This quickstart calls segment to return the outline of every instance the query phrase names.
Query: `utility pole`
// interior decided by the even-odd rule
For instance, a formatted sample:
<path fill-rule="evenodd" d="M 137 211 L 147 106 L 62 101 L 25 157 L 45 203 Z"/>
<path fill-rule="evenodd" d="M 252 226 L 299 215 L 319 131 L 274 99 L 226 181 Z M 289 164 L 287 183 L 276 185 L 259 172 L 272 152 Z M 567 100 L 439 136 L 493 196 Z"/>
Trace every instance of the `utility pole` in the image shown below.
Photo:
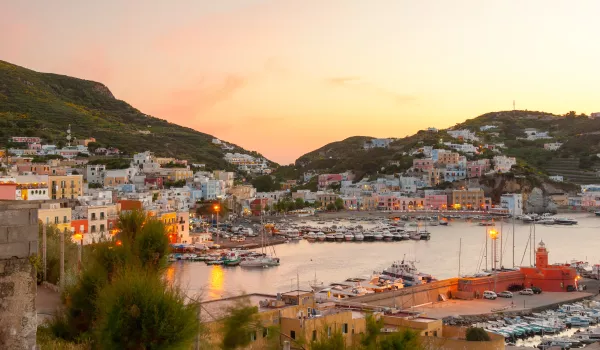
<path fill-rule="evenodd" d="M 61 293 L 64 289 L 65 283 L 64 278 L 65 280 L 64 264 L 65 246 L 64 242 L 65 236 L 65 230 L 61 230 L 60 233 L 60 263 L 59 278 Z"/>
<path fill-rule="evenodd" d="M 459 262 L 458 271 L 458 276 L 460 279 L 461 273 L 461 261 L 462 243 L 462 238 L 460 238 L 459 241 L 459 251 L 458 264 Z"/>
<path fill-rule="evenodd" d="M 47 281 L 47 226 L 44 224 L 42 224 L 42 229 L 43 233 L 42 240 L 42 249 L 43 269 L 43 281 Z"/>
<path fill-rule="evenodd" d="M 512 233 L 512 261 L 513 268 L 515 268 L 515 222 L 514 211 L 513 209 L 512 222 L 512 227 L 513 225 Z"/>
<path fill-rule="evenodd" d="M 486 228 L 485 241 L 485 269 L 487 272 L 488 268 L 488 233 Z"/>

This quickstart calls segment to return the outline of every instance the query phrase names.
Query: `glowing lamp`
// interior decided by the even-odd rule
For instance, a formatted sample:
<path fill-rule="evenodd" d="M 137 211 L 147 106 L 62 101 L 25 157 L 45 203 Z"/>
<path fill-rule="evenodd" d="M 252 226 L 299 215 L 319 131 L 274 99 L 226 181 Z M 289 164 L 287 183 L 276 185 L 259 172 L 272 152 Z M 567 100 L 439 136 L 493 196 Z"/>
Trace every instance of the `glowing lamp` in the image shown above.
<path fill-rule="evenodd" d="M 73 235 L 73 239 L 78 241 L 83 239 L 83 235 L 80 233 L 75 234 Z"/>
<path fill-rule="evenodd" d="M 496 239 L 498 234 L 498 231 L 494 229 L 491 229 L 489 232 L 490 238 L 492 239 Z"/>
<path fill-rule="evenodd" d="M 122 246 L 122 241 L 120 240 L 118 240 L 115 242 L 116 246 Z"/>

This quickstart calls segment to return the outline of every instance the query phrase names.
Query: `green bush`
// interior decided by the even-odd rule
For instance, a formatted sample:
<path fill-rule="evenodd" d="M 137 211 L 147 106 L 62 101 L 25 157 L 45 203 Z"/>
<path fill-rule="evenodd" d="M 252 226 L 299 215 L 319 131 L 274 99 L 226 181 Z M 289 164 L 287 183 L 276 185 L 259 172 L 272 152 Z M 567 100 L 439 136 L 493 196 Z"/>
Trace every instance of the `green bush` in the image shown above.
<path fill-rule="evenodd" d="M 469 341 L 490 341 L 490 338 L 486 331 L 482 328 L 476 327 L 468 327 L 466 331 L 466 340 Z"/>
<path fill-rule="evenodd" d="M 198 333 L 197 304 L 193 303 L 185 304 L 184 295 L 180 290 L 168 285 L 166 281 L 156 274 L 148 270 L 143 271 L 139 269 L 128 269 L 121 272 L 114 282 L 102 290 L 97 303 L 99 314 L 96 330 L 97 345 L 99 349 L 189 349 L 195 337 Z"/>

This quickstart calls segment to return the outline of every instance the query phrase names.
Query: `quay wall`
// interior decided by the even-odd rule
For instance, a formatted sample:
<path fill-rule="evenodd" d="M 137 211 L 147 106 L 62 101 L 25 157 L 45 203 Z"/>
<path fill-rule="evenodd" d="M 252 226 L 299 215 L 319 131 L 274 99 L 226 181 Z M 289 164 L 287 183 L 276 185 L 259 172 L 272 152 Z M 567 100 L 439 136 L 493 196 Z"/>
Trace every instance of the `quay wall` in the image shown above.
<path fill-rule="evenodd" d="M 38 223 L 37 204 L 14 201 L 0 202 L 0 349 L 20 350 L 25 349 L 32 349 L 36 347 L 37 316 L 35 303 L 37 288 L 36 271 L 33 265 L 29 260 L 29 256 L 37 254 L 38 240 Z"/>
<path fill-rule="evenodd" d="M 449 278 L 451 279 L 442 280 L 418 286 L 408 287 L 393 291 L 389 291 L 357 297 L 351 299 L 352 303 L 360 303 L 385 307 L 392 307 L 395 305 L 399 308 L 408 308 L 429 303 L 435 303 L 441 301 L 441 295 L 449 300 L 458 290 L 458 278 Z"/>

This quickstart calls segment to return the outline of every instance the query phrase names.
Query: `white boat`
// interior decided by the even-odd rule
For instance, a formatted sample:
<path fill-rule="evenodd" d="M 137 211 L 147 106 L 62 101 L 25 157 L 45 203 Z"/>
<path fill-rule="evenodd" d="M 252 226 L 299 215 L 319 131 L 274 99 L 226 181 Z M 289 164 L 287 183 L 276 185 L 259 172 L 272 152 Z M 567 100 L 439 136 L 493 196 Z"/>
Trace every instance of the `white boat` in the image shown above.
<path fill-rule="evenodd" d="M 330 233 L 326 234 L 326 240 L 329 241 L 335 241 L 336 237 L 336 234 L 334 233 Z"/>
<path fill-rule="evenodd" d="M 396 278 L 401 278 L 406 286 L 423 284 L 432 282 L 434 280 L 432 276 L 428 274 L 421 273 L 415 268 L 414 262 L 402 260 L 401 262 L 396 261 L 389 267 L 385 269 L 381 274 Z"/>
<path fill-rule="evenodd" d="M 345 241 L 353 241 L 355 237 L 354 236 L 354 235 L 350 233 L 347 233 L 344 235 Z"/>
<path fill-rule="evenodd" d="M 578 223 L 577 221 L 571 218 L 555 218 L 555 223 L 559 225 L 574 225 Z"/>
<path fill-rule="evenodd" d="M 388 231 L 384 231 L 382 234 L 384 240 L 389 241 L 391 241 L 392 240 L 394 236 Z"/>
<path fill-rule="evenodd" d="M 344 240 L 345 236 L 345 234 L 343 233 L 336 233 L 334 237 L 336 241 L 340 241 Z"/>
<path fill-rule="evenodd" d="M 370 232 L 365 232 L 363 235 L 365 241 L 370 241 L 374 240 L 374 234 Z"/>
<path fill-rule="evenodd" d="M 359 232 L 357 232 L 354 236 L 354 240 L 357 241 L 363 241 L 364 239 L 364 235 Z"/>
<path fill-rule="evenodd" d="M 383 240 L 383 235 L 380 233 L 374 233 L 373 236 L 374 240 L 379 241 Z"/>
<path fill-rule="evenodd" d="M 310 241 L 311 240 L 315 240 L 316 238 L 316 234 L 314 232 L 311 232 L 307 233 L 304 237 L 308 240 Z"/>
<path fill-rule="evenodd" d="M 279 266 L 280 262 L 279 258 L 277 258 L 269 256 L 263 256 L 265 257 L 250 258 L 243 260 L 240 264 L 241 267 L 246 267 L 250 268 L 255 267 L 263 268 L 266 267 Z"/>
<path fill-rule="evenodd" d="M 325 241 L 326 239 L 326 235 L 322 232 L 317 232 L 316 235 L 316 239 L 319 241 Z"/>
<path fill-rule="evenodd" d="M 540 224 L 547 225 L 551 225 L 555 224 L 555 220 L 552 218 L 543 218 L 539 220 L 535 223 Z"/>
<path fill-rule="evenodd" d="M 421 240 L 421 234 L 418 232 L 411 232 L 410 235 L 410 239 L 415 240 Z"/>

